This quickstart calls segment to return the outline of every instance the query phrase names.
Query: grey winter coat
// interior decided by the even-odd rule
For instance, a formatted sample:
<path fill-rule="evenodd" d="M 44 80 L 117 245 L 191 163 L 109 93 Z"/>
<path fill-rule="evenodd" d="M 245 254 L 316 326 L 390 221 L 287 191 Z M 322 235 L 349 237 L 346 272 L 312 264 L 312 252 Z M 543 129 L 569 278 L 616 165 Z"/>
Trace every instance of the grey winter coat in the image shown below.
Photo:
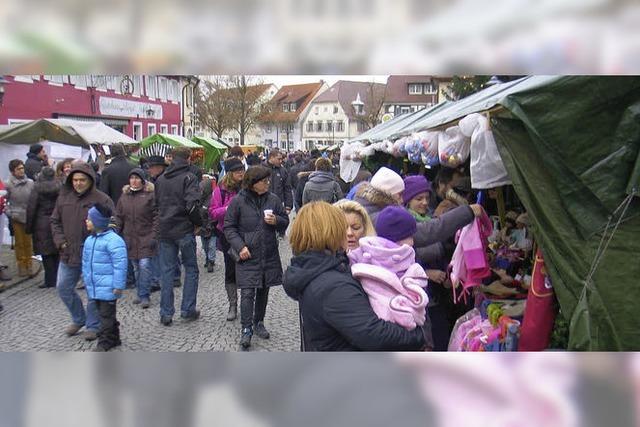
<path fill-rule="evenodd" d="M 469 206 L 461 206 L 450 211 L 439 217 L 424 222 L 418 223 L 416 233 L 414 236 L 414 246 L 418 255 L 420 248 L 425 247 L 439 242 L 443 242 L 452 237 L 457 231 L 473 221 L 474 217 L 473 212 Z M 442 254 L 433 254 L 430 256 L 442 256 Z"/>
<path fill-rule="evenodd" d="M 239 288 L 255 288 L 265 286 L 269 287 L 281 285 L 283 272 L 278 248 L 277 231 L 284 232 L 290 222 L 279 198 L 271 192 L 259 196 L 254 192 L 246 189 L 240 191 L 227 208 L 224 221 L 224 234 L 232 249 L 239 253 L 246 246 L 252 255 L 250 259 L 236 263 L 236 280 Z M 264 222 L 264 209 L 271 209 L 276 217 L 276 225 L 272 226 Z"/>
<path fill-rule="evenodd" d="M 27 220 L 25 229 L 27 233 L 32 235 L 34 253 L 42 255 L 52 255 L 57 253 L 58 249 L 54 243 L 51 228 L 51 222 L 50 218 L 55 206 L 60 190 L 60 183 L 56 180 L 36 182 L 30 197 L 27 208 Z"/>
<path fill-rule="evenodd" d="M 11 175 L 5 184 L 7 192 L 6 201 L 7 199 L 7 205 L 5 212 L 12 220 L 19 223 L 26 224 L 26 212 L 29 199 L 34 187 L 34 181 L 26 177 L 19 179 L 12 175 Z"/>
<path fill-rule="evenodd" d="M 333 203 L 343 198 L 343 193 L 339 185 L 331 172 L 318 171 L 311 173 L 311 174 L 308 181 L 305 185 L 302 198 L 303 205 L 313 201 L 324 201 L 329 203 Z"/>

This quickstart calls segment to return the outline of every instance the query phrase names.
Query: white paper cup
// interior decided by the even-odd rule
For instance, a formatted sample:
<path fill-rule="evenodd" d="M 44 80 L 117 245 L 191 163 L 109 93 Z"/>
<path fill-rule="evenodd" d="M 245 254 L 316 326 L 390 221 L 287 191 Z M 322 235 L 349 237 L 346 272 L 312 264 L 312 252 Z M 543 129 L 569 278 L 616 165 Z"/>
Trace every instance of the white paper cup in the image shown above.
<path fill-rule="evenodd" d="M 273 210 L 269 209 L 265 209 L 267 210 L 264 210 L 264 214 L 265 218 L 268 216 L 273 214 Z"/>

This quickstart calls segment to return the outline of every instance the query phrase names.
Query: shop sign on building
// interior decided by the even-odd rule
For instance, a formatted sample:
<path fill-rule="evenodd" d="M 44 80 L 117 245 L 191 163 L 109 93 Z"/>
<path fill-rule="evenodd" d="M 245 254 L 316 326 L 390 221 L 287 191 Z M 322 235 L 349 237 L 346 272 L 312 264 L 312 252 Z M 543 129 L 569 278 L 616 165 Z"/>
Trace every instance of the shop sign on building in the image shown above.
<path fill-rule="evenodd" d="M 161 105 L 139 102 L 107 97 L 100 97 L 99 104 L 100 114 L 112 116 L 139 118 L 144 118 L 157 120 L 161 120 L 163 112 Z"/>

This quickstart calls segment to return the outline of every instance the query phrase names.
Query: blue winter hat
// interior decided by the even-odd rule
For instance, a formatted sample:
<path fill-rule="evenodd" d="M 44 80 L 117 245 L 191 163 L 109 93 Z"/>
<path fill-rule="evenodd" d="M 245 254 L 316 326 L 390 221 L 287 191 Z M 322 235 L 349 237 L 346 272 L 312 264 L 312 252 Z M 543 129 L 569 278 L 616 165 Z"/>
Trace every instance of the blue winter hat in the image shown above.
<path fill-rule="evenodd" d="M 108 228 L 110 220 L 111 214 L 111 210 L 107 207 L 99 205 L 95 205 L 89 209 L 88 214 L 88 218 L 93 224 L 96 229 L 104 229 Z"/>
<path fill-rule="evenodd" d="M 388 206 L 381 211 L 378 215 L 375 223 L 375 227 L 378 237 L 382 237 L 394 242 L 397 242 L 413 236 L 417 230 L 417 224 L 415 218 L 406 210 L 402 207 L 398 206 Z"/>

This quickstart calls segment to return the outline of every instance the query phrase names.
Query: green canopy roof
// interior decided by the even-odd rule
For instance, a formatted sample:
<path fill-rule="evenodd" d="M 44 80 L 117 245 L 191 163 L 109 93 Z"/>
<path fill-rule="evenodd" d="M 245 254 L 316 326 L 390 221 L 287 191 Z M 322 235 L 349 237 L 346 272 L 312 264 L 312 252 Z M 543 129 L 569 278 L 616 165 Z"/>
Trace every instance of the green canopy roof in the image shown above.
<path fill-rule="evenodd" d="M 206 170 L 210 170 L 219 160 L 228 147 L 217 140 L 211 138 L 195 136 L 192 139 L 193 141 L 203 147 L 205 151 L 204 166 Z"/>
<path fill-rule="evenodd" d="M 140 141 L 141 148 L 146 148 L 154 144 L 168 145 L 172 147 L 202 148 L 201 146 L 190 140 L 186 138 L 179 135 L 167 134 L 161 133 L 157 133 L 146 138 Z"/>

